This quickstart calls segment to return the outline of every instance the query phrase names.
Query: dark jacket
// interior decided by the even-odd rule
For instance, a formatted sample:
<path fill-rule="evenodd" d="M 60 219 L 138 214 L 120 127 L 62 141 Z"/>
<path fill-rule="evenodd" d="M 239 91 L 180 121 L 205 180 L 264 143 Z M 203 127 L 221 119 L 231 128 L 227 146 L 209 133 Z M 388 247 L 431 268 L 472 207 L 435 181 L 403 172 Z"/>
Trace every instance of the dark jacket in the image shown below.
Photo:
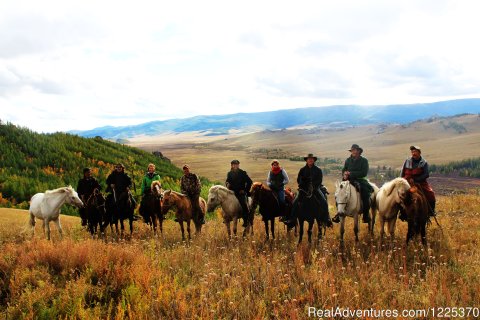
<path fill-rule="evenodd" d="M 345 160 L 344 166 L 342 170 L 342 174 L 346 171 L 350 171 L 350 176 L 349 176 L 351 180 L 355 180 L 366 179 L 367 175 L 368 175 L 369 167 L 368 160 L 365 158 L 361 156 L 357 159 L 356 159 L 352 156 L 351 156 Z"/>
<path fill-rule="evenodd" d="M 113 171 L 107 178 L 106 183 L 107 181 L 107 191 L 112 192 L 110 185 L 113 184 L 115 185 L 115 191 L 118 193 L 125 192 L 126 188 L 130 188 L 132 184 L 132 180 L 131 179 L 125 172 L 121 172 Z"/>
<path fill-rule="evenodd" d="M 238 171 L 231 170 L 227 175 L 226 184 L 227 188 L 233 191 L 237 194 L 241 191 L 244 190 L 245 194 L 249 194 L 250 189 L 253 182 L 252 181 L 248 175 L 247 172 L 241 169 L 236 170 Z"/>
<path fill-rule="evenodd" d="M 312 182 L 314 190 L 318 190 L 321 186 L 323 181 L 323 175 L 322 170 L 318 167 L 314 165 L 311 168 L 306 165 L 305 166 L 301 168 L 298 174 L 297 181 L 299 188 L 306 190 L 307 190 L 310 182 Z"/>
<path fill-rule="evenodd" d="M 405 162 L 402 169 L 401 177 L 406 178 L 413 178 L 414 182 L 419 183 L 425 182 L 429 175 L 429 169 L 427 161 L 422 157 L 417 160 L 412 158 L 408 158 Z"/>
<path fill-rule="evenodd" d="M 95 189 L 101 190 L 101 186 L 97 180 L 93 177 L 89 178 L 83 178 L 79 180 L 77 188 L 77 192 L 80 197 L 85 196 L 83 197 L 88 197 L 93 193 Z"/>

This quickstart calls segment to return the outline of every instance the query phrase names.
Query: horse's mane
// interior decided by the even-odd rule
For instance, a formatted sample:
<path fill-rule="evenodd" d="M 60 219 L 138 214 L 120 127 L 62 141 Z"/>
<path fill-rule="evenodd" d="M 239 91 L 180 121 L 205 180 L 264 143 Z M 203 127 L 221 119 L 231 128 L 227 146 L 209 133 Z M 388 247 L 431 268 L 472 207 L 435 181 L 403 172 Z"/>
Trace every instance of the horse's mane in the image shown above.
<path fill-rule="evenodd" d="M 210 190 L 214 190 L 216 191 L 220 190 L 234 195 L 235 193 L 231 190 L 230 190 L 224 186 L 220 185 L 215 185 L 211 187 Z"/>
<path fill-rule="evenodd" d="M 56 189 L 50 190 L 45 191 L 45 195 L 52 195 L 65 192 L 66 191 L 68 191 L 73 192 L 74 190 L 70 184 L 69 186 L 65 187 L 61 187 Z"/>
<path fill-rule="evenodd" d="M 384 188 L 386 196 L 390 196 L 394 189 L 402 187 L 402 186 L 406 188 L 404 189 L 409 189 L 410 187 L 409 183 L 403 178 L 396 178 L 386 183 L 382 188 Z"/>
<path fill-rule="evenodd" d="M 152 190 L 157 184 L 161 189 L 162 186 L 160 181 L 158 180 L 154 180 L 156 181 L 152 181 L 151 186 Z"/>
<path fill-rule="evenodd" d="M 253 192 L 254 190 L 259 188 L 262 189 L 262 188 L 266 190 L 270 190 L 270 188 L 266 185 L 265 185 L 261 182 L 253 182 L 252 186 L 251 187 L 250 192 Z"/>

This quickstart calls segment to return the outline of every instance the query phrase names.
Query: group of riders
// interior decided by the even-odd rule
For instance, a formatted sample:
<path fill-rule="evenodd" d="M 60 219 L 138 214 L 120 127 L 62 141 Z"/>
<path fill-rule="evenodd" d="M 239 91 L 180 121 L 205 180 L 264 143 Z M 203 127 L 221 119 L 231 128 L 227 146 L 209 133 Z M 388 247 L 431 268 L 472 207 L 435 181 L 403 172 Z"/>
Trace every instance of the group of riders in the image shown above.
<path fill-rule="evenodd" d="M 315 197 L 319 205 L 325 225 L 329 227 L 340 221 L 338 214 L 330 219 L 327 197 L 328 191 L 323 185 L 323 172 L 315 163 L 318 158 L 312 154 L 308 154 L 303 160 L 307 163 L 298 172 L 297 180 L 299 191 L 298 196 L 293 201 L 291 210 L 286 215 L 286 191 L 285 186 L 290 182 L 286 170 L 281 167 L 278 160 L 273 160 L 267 178 L 267 184 L 277 199 L 284 223 L 290 226 L 296 222 L 298 211 L 306 197 Z M 363 223 L 370 223 L 370 195 L 374 191 L 367 179 L 369 168 L 368 159 L 362 156 L 363 150 L 358 144 L 353 144 L 349 150 L 350 155 L 345 161 L 342 170 L 342 179 L 353 184 L 360 194 L 362 203 Z M 407 158 L 402 167 L 401 176 L 420 187 L 427 199 L 430 206 L 430 215 L 435 216 L 435 194 L 427 180 L 429 173 L 428 163 L 421 155 L 421 148 L 417 146 L 410 146 L 411 157 Z M 242 217 L 245 225 L 248 215 L 248 196 L 253 182 L 246 172 L 240 168 L 240 162 L 236 160 L 231 160 L 231 169 L 227 174 L 225 186 L 234 192 L 242 207 Z M 180 181 L 181 187 L 181 192 L 189 198 L 192 204 L 192 215 L 195 222 L 205 224 L 205 218 L 198 201 L 200 196 L 201 182 L 197 175 L 191 172 L 188 165 L 183 165 L 183 175 Z M 130 191 L 132 180 L 125 171 L 124 165 L 119 163 L 107 178 L 107 201 L 115 201 L 127 197 L 135 203 Z M 83 177 L 78 183 L 77 192 L 84 203 L 96 190 L 101 191 L 101 184 L 92 176 L 90 168 L 84 168 Z M 149 164 L 141 185 L 141 191 L 142 199 L 139 211 L 142 216 L 145 209 L 145 200 L 153 195 L 150 187 L 153 181 L 160 181 L 160 175 L 156 173 L 154 164 Z M 85 208 L 81 208 L 80 213 L 83 225 L 87 225 Z M 406 220 L 405 214 L 401 209 L 399 219 Z"/>

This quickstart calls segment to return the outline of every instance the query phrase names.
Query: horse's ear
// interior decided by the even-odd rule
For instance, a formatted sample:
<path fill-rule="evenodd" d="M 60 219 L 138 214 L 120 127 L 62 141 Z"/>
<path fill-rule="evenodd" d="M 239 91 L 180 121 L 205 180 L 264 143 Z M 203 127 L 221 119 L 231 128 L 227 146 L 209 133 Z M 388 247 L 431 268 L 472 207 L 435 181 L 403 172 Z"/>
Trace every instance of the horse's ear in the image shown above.
<path fill-rule="evenodd" d="M 410 193 L 415 193 L 419 190 L 414 186 L 412 187 L 408 190 Z"/>

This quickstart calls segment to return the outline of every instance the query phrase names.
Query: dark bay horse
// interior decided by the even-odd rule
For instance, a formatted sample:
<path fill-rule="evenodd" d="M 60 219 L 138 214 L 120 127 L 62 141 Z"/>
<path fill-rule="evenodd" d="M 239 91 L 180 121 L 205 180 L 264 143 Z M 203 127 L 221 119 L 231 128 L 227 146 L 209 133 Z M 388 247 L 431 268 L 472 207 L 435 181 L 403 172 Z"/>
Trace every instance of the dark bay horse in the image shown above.
<path fill-rule="evenodd" d="M 127 219 L 129 220 L 130 231 L 130 235 L 132 235 L 133 229 L 134 211 L 136 204 L 133 197 L 129 191 L 126 191 L 119 193 L 114 192 L 107 196 L 106 203 L 106 211 L 107 221 L 101 229 L 105 229 L 108 224 L 114 224 L 117 235 L 119 234 L 118 222 L 120 222 L 121 230 L 121 236 L 123 236 L 125 228 L 124 225 L 124 220 Z"/>
<path fill-rule="evenodd" d="M 303 194 L 302 200 L 294 203 L 295 208 L 291 209 L 297 211 L 297 215 L 299 226 L 299 238 L 298 243 L 300 244 L 302 241 L 304 226 L 304 222 L 307 221 L 308 223 L 308 231 L 307 229 L 309 243 L 313 242 L 312 241 L 312 231 L 315 220 L 317 222 L 318 232 L 318 243 L 322 238 L 322 230 L 326 230 L 326 226 L 324 222 L 327 212 L 322 212 L 322 205 L 321 203 L 322 199 L 317 198 L 319 197 L 314 191 L 312 183 L 311 182 L 306 190 L 299 188 L 299 192 Z"/>
<path fill-rule="evenodd" d="M 185 195 L 181 193 L 170 190 L 166 190 L 163 194 L 162 213 L 164 215 L 171 209 L 175 207 L 177 209 L 175 213 L 176 219 L 180 225 L 181 230 L 182 234 L 182 240 L 185 240 L 184 222 L 186 222 L 187 227 L 188 239 L 192 238 L 191 237 L 190 228 L 190 223 L 192 219 L 195 225 L 196 233 L 201 233 L 202 224 L 194 219 L 193 218 L 193 212 L 191 203 L 189 198 Z M 204 216 L 206 211 L 206 201 L 200 197 L 199 202 L 200 207 Z"/>
<path fill-rule="evenodd" d="M 259 211 L 261 215 L 265 225 L 266 239 L 269 240 L 269 222 L 270 220 L 272 238 L 275 239 L 275 218 L 286 215 L 289 216 L 289 211 L 291 211 L 292 203 L 293 198 L 291 200 L 286 193 L 286 205 L 285 212 L 282 212 L 279 201 L 271 189 L 264 185 L 260 182 L 253 182 L 250 192 L 252 201 L 252 204 L 250 209 L 252 213 L 255 212 L 257 206 L 259 207 Z M 289 226 L 288 231 L 293 228 L 293 226 Z"/>
<path fill-rule="evenodd" d="M 406 244 L 416 235 L 421 234 L 421 240 L 423 245 L 426 246 L 427 242 L 426 235 L 426 227 L 429 222 L 429 214 L 430 210 L 429 206 L 428 201 L 425 195 L 422 191 L 420 187 L 415 185 L 411 181 L 411 185 L 413 185 L 406 194 L 406 196 L 403 202 L 405 211 L 407 216 L 408 229 L 407 233 Z"/>
<path fill-rule="evenodd" d="M 143 218 L 145 223 L 149 225 L 156 235 L 157 225 L 157 218 L 160 223 L 160 231 L 163 232 L 162 222 L 163 218 L 161 211 L 161 200 L 163 196 L 163 190 L 159 181 L 153 181 L 149 192 L 144 193 L 144 200 L 140 212 Z"/>
<path fill-rule="evenodd" d="M 85 210 L 87 222 L 88 229 L 92 236 L 97 232 L 97 228 L 100 227 L 100 231 L 103 232 L 102 227 L 106 218 L 105 199 L 101 192 L 96 188 L 91 195 L 90 195 L 85 203 Z"/>

